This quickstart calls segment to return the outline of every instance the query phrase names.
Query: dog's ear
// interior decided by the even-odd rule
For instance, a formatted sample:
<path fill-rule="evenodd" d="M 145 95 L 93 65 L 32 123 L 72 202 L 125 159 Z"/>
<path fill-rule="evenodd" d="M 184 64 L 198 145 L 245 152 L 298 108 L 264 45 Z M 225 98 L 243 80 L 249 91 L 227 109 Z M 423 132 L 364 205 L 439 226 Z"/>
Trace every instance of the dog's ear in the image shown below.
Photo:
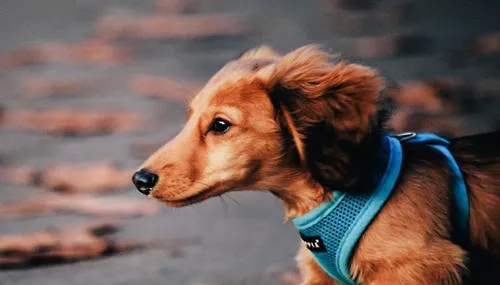
<path fill-rule="evenodd" d="M 313 178 L 323 185 L 333 188 L 344 187 L 351 187 L 356 181 L 356 161 L 367 144 L 372 144 L 369 140 L 376 124 L 377 102 L 378 96 L 383 84 L 375 70 L 359 65 L 346 63 L 342 61 L 332 62 L 333 57 L 316 46 L 305 46 L 285 55 L 275 64 L 266 67 L 259 71 L 259 77 L 267 88 L 271 100 L 274 106 L 283 130 L 293 144 L 295 156 L 311 173 Z"/>

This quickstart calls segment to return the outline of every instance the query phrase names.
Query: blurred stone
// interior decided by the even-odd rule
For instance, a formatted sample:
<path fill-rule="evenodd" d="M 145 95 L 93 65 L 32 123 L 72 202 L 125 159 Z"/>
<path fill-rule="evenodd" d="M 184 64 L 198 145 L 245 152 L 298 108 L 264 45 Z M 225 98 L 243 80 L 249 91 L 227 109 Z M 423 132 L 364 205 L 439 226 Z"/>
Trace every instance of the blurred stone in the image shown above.
<path fill-rule="evenodd" d="M 361 58 L 376 58 L 394 56 L 398 54 L 396 38 L 392 36 L 381 36 L 379 37 L 362 37 L 351 40 L 347 40 L 348 43 L 346 48 L 344 49 L 347 56 Z"/>
<path fill-rule="evenodd" d="M 477 82 L 474 86 L 477 91 L 480 95 L 484 95 L 484 93 L 500 93 L 500 78 L 492 78 L 488 79 L 483 79 Z"/>
<path fill-rule="evenodd" d="M 162 77 L 143 75 L 137 75 L 132 77 L 131 82 L 131 87 L 134 92 L 159 98 L 183 102 L 187 102 L 196 95 L 201 88 L 201 83 Z"/>
<path fill-rule="evenodd" d="M 113 64 L 121 62 L 129 58 L 129 53 L 122 49 L 106 41 L 98 39 L 89 39 L 78 43 L 70 44 L 55 43 L 49 42 L 36 44 L 29 47 L 23 47 L 10 53 L 4 55 L 0 55 L 0 68 L 10 69 L 26 65 L 45 62 L 79 62 L 92 63 Z"/>
<path fill-rule="evenodd" d="M 375 9 L 367 13 L 354 13 L 350 11 L 341 10 L 337 10 L 330 14 L 329 17 L 333 24 L 333 29 L 338 32 L 349 34 L 364 34 L 380 32 L 385 32 L 407 26 L 416 23 L 416 16 L 415 7 L 409 3 L 398 3 L 393 6 L 383 9 Z"/>
<path fill-rule="evenodd" d="M 119 241 L 112 235 L 120 230 L 121 225 L 117 223 L 107 222 L 73 227 L 54 227 L 42 231 L 16 235 L 6 235 L 0 236 L 0 269 L 24 268 L 77 261 L 107 256 L 118 253 L 147 248 L 161 248 L 162 250 L 169 249 L 172 251 L 179 250 L 180 247 L 199 244 L 199 238 L 159 239 L 147 241 Z"/>
<path fill-rule="evenodd" d="M 420 82 L 408 82 L 400 85 L 400 87 L 397 93 L 389 94 L 397 104 L 402 105 L 410 106 L 413 108 L 420 108 L 435 112 L 440 112 L 445 108 L 444 104 L 437 95 L 436 89 L 426 83 Z"/>
<path fill-rule="evenodd" d="M 92 86 L 91 81 L 77 80 L 66 80 L 58 78 L 54 78 L 50 79 L 37 77 L 38 78 L 30 78 L 22 82 L 21 91 L 21 95 L 26 95 L 30 97 L 39 97 L 55 95 L 66 94 L 78 93 Z"/>
<path fill-rule="evenodd" d="M 397 55 L 403 55 L 405 56 L 425 53 L 431 50 L 432 43 L 429 37 L 419 34 L 406 34 L 404 35 L 399 35 L 395 36 L 396 43 L 397 47 Z"/>
<path fill-rule="evenodd" d="M 41 179 L 41 184 L 45 187 L 62 192 L 92 192 L 113 191 L 131 185 L 130 178 L 133 172 L 134 171 L 127 171 L 123 172 L 119 170 L 111 163 L 88 163 L 84 164 L 62 164 L 51 167 L 45 170 Z"/>
<path fill-rule="evenodd" d="M 112 132 L 130 132 L 138 130 L 143 130 L 147 123 L 147 119 L 141 115 L 123 111 L 101 111 L 66 108 L 68 109 L 58 108 L 60 109 L 40 110 L 30 109 L 6 110 L 3 114 L 0 125 L 8 129 L 44 132 L 51 134 L 80 135 L 102 134 Z"/>
<path fill-rule="evenodd" d="M 376 1 L 372 0 L 323 0 L 323 2 L 325 6 L 328 10 L 336 10 L 340 9 L 351 10 L 366 10 L 374 7 Z"/>
<path fill-rule="evenodd" d="M 128 245 L 115 244 L 116 242 L 107 238 L 108 235 L 119 230 L 118 224 L 104 223 L 93 225 L 80 227 L 51 229 L 24 235 L 18 235 L 0 236 L 0 268 L 12 268 L 64 262 L 93 258 L 109 253 L 130 250 L 136 246 L 132 244 Z"/>
<path fill-rule="evenodd" d="M 447 138 L 453 138 L 458 137 L 464 134 L 464 129 L 457 117 L 453 116 L 445 115 L 438 113 L 432 113 L 412 110 L 408 108 L 403 108 L 392 115 L 386 124 L 388 128 L 396 132 L 404 132 L 408 131 L 421 132 L 432 132 Z"/>
<path fill-rule="evenodd" d="M 0 182 L 4 182 L 18 184 L 22 184 L 26 185 L 31 184 L 36 181 L 36 171 L 33 167 L 25 166 L 16 166 L 0 165 Z"/>
<path fill-rule="evenodd" d="M 22 66 L 33 64 L 40 62 L 42 57 L 41 53 L 37 49 L 31 48 L 23 48 L 25 49 L 16 50 L 6 54 L 0 55 L 0 69 L 13 69 Z"/>
<path fill-rule="evenodd" d="M 83 62 L 118 63 L 128 58 L 129 54 L 125 51 L 117 46 L 109 42 L 101 40 L 95 39 L 91 39 L 72 45 L 70 51 L 70 55 L 66 58 L 69 59 L 75 58 Z"/>
<path fill-rule="evenodd" d="M 173 15 L 169 16 L 161 15 L 152 15 L 138 16 L 131 18 L 127 18 L 112 16 L 105 17 L 97 23 L 95 29 L 98 35 L 102 38 L 122 38 L 155 39 L 163 38 L 184 39 L 219 36 L 236 36 L 246 34 L 250 32 L 249 22 L 240 15 L 222 14 L 204 14 L 202 15 Z"/>
<path fill-rule="evenodd" d="M 198 11 L 200 7 L 202 1 L 200 0 L 155 0 L 155 5 L 157 9 L 159 12 L 168 13 L 192 13 Z"/>
<path fill-rule="evenodd" d="M 52 76 L 53 77 L 36 76 L 21 79 L 18 83 L 20 94 L 21 96 L 34 97 L 67 96 L 75 95 L 85 93 L 85 95 L 92 95 L 89 93 L 97 93 L 102 90 L 107 90 L 111 89 L 115 90 L 125 85 L 126 78 L 108 76 L 94 77 L 75 77 L 67 78 Z"/>
<path fill-rule="evenodd" d="M 0 204 L 0 218 L 12 218 L 30 215 L 37 215 L 42 213 L 63 212 L 76 213 L 96 216 L 115 217 L 132 217 L 152 215 L 158 212 L 159 203 L 140 201 L 131 198 L 103 197 L 98 197 L 85 194 L 68 195 L 54 194 L 48 194 L 40 196 L 33 200 L 7 204 Z"/>
<path fill-rule="evenodd" d="M 433 79 L 420 82 L 414 81 L 401 83 L 398 89 L 393 90 L 387 94 L 399 105 L 410 106 L 415 109 L 420 109 L 432 112 L 443 112 L 447 114 L 454 113 L 474 111 L 480 101 L 481 96 L 472 84 L 451 79 Z"/>
<path fill-rule="evenodd" d="M 427 50 L 429 46 L 429 41 L 424 37 L 416 35 L 394 35 L 390 36 L 360 37 L 343 41 L 344 45 L 343 49 L 344 54 L 350 57 L 361 58 L 382 58 L 421 53 Z"/>
<path fill-rule="evenodd" d="M 440 79 L 438 80 L 430 80 L 427 82 L 430 86 L 436 90 L 437 96 L 442 101 L 445 106 L 444 111 L 448 111 L 458 113 L 463 113 L 475 111 L 476 108 L 481 99 L 473 85 L 467 83 L 459 80 L 447 79 Z"/>
<path fill-rule="evenodd" d="M 93 163 L 71 164 L 60 164 L 40 170 L 26 166 L 4 166 L 0 167 L 2 174 L 0 177 L 0 182 L 29 185 L 32 184 L 42 187 L 52 189 L 61 192 L 71 193 L 94 192 L 96 193 L 108 191 L 115 191 L 127 186 L 132 186 L 130 178 L 134 170 L 126 171 L 119 170 L 112 163 L 100 162 L 91 162 Z"/>
<path fill-rule="evenodd" d="M 475 44 L 475 52 L 480 55 L 500 54 L 500 33 L 498 34 L 489 34 L 480 36 L 476 39 Z"/>

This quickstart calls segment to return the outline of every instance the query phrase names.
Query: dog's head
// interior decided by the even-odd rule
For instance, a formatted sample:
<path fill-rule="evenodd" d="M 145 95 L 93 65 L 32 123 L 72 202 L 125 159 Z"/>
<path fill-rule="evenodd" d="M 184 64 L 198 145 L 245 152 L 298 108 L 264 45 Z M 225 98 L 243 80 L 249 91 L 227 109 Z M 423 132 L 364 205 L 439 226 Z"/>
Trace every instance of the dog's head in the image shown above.
<path fill-rule="evenodd" d="M 228 191 L 239 189 L 269 190 L 280 196 L 293 181 L 300 178 L 319 185 L 322 189 L 347 188 L 357 181 L 356 168 L 360 156 L 372 142 L 371 138 L 376 126 L 377 100 L 382 84 L 375 70 L 362 66 L 336 60 L 316 46 L 305 46 L 282 56 L 267 47 L 250 50 L 237 59 L 229 63 L 213 76 L 191 103 L 186 124 L 180 133 L 148 158 L 133 177 L 134 182 L 141 192 L 163 201 L 172 206 L 185 206 Z"/>

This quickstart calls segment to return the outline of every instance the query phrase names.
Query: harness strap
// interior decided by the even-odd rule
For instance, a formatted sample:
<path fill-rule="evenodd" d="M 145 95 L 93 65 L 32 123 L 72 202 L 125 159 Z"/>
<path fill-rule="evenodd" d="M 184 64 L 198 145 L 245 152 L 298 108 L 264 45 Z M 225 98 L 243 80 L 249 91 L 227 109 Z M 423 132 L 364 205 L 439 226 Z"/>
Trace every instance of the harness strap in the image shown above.
<path fill-rule="evenodd" d="M 455 224 L 457 235 L 453 235 L 462 245 L 466 245 L 469 241 L 470 226 L 470 215 L 469 202 L 466 184 L 461 171 L 456 161 L 448 148 L 450 143 L 446 140 L 432 133 L 421 133 L 417 134 L 413 133 L 404 133 L 396 136 L 403 136 L 400 140 L 402 144 L 424 144 L 439 151 L 444 157 L 453 174 L 449 182 L 450 189 L 452 190 L 452 210 L 453 220 Z"/>

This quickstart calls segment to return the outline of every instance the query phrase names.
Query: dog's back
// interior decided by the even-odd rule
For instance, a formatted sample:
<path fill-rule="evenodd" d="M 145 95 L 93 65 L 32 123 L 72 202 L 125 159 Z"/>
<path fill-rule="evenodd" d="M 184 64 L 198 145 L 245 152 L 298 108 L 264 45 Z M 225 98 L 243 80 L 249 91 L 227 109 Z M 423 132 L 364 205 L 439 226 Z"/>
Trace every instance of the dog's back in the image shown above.
<path fill-rule="evenodd" d="M 500 259 L 500 131 L 492 133 L 463 137 L 451 141 L 450 149 L 460 167 L 466 182 L 468 189 L 470 205 L 470 226 L 471 232 L 470 241 L 472 246 L 488 250 L 493 255 Z"/>
<path fill-rule="evenodd" d="M 453 140 L 450 148 L 461 169 L 467 184 L 470 204 L 470 230 L 471 228 L 469 255 L 469 269 L 472 274 L 471 279 L 476 284 L 488 284 L 500 270 L 500 131 L 497 132 L 464 137 Z"/>

